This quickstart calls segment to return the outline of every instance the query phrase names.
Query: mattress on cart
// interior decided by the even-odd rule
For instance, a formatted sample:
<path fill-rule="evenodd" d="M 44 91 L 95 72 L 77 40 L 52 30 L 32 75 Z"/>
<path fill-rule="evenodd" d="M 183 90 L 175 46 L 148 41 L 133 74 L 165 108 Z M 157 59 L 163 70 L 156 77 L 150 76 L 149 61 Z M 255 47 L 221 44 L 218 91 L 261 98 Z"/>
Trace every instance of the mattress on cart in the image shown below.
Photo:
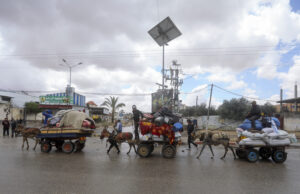
<path fill-rule="evenodd" d="M 64 127 L 81 128 L 83 124 L 84 119 L 85 120 L 88 120 L 94 123 L 92 124 L 95 125 L 93 119 L 91 118 L 83 112 L 75 111 L 70 111 L 65 114 L 64 115 L 60 121 L 59 126 L 60 127 Z"/>

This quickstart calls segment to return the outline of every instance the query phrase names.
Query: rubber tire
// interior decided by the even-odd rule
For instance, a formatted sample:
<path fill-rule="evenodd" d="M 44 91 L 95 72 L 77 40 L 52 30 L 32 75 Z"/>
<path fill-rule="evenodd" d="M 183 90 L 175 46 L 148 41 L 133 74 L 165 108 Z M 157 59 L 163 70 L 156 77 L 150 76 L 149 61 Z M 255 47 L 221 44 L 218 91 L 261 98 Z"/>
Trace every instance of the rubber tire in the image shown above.
<path fill-rule="evenodd" d="M 287 158 L 287 153 L 281 150 L 275 150 L 272 154 L 272 158 L 275 163 L 281 163 L 285 162 L 285 161 Z"/>
<path fill-rule="evenodd" d="M 255 163 L 259 158 L 259 154 L 257 150 L 255 149 L 249 148 L 251 149 L 247 149 L 246 154 L 246 158 L 248 162 Z"/>
<path fill-rule="evenodd" d="M 85 143 L 80 143 L 80 141 L 76 140 L 78 141 L 75 141 L 74 145 L 75 143 L 75 151 L 78 152 L 83 151 L 81 150 L 85 147 Z"/>
<path fill-rule="evenodd" d="M 68 154 L 72 153 L 75 147 L 74 143 L 70 142 L 72 141 L 66 141 L 68 142 L 64 142 L 62 146 L 62 150 L 63 152 Z"/>
<path fill-rule="evenodd" d="M 236 150 L 236 155 L 239 157 L 237 158 L 244 159 L 246 158 L 246 151 L 244 149 L 238 148 Z"/>
<path fill-rule="evenodd" d="M 259 154 L 262 158 L 263 159 L 267 160 L 268 159 L 271 157 L 272 153 L 272 152 L 271 148 L 267 147 L 261 147 L 259 150 Z"/>
<path fill-rule="evenodd" d="M 55 142 L 55 146 L 58 151 L 62 151 L 62 145 L 64 144 L 64 140 L 58 140 Z"/>
<path fill-rule="evenodd" d="M 152 144 L 149 145 L 150 149 L 150 155 L 154 150 L 154 145 Z"/>
<path fill-rule="evenodd" d="M 176 150 L 175 146 L 171 145 L 164 145 L 162 148 L 162 154 L 164 158 L 170 159 L 175 157 L 176 155 Z"/>
<path fill-rule="evenodd" d="M 44 141 L 42 142 L 41 143 L 41 152 L 45 153 L 49 153 L 51 151 L 52 147 L 53 146 L 49 143 L 51 142 Z"/>
<path fill-rule="evenodd" d="M 141 157 L 145 158 L 149 156 L 151 153 L 150 146 L 146 144 L 139 144 L 137 150 L 137 154 Z"/>

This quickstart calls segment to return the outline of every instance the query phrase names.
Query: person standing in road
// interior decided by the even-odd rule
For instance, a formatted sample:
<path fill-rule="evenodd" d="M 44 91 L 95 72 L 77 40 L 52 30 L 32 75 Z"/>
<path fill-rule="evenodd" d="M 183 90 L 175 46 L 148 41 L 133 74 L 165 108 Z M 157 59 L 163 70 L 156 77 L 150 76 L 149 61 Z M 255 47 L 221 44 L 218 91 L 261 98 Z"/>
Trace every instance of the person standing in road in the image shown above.
<path fill-rule="evenodd" d="M 139 140 L 139 132 L 138 130 L 140 118 L 144 117 L 143 116 L 142 112 L 137 109 L 135 104 L 134 106 L 133 104 L 132 109 L 133 114 L 134 128 L 135 140 Z"/>
<path fill-rule="evenodd" d="M 3 135 L 4 137 L 6 132 L 7 136 L 9 136 L 9 130 L 10 124 L 8 120 L 8 118 L 4 118 L 6 119 L 2 121 L 3 129 Z"/>
<path fill-rule="evenodd" d="M 11 133 L 12 131 L 11 137 L 13 138 L 15 135 L 15 131 L 17 124 L 15 120 L 14 119 L 13 117 L 11 120 Z"/>
<path fill-rule="evenodd" d="M 188 139 L 188 143 L 189 149 L 191 148 L 190 144 L 192 144 L 196 147 L 198 147 L 198 145 L 193 142 L 192 138 L 192 134 L 194 131 L 194 125 L 190 119 L 187 120 L 188 125 L 187 127 Z"/>

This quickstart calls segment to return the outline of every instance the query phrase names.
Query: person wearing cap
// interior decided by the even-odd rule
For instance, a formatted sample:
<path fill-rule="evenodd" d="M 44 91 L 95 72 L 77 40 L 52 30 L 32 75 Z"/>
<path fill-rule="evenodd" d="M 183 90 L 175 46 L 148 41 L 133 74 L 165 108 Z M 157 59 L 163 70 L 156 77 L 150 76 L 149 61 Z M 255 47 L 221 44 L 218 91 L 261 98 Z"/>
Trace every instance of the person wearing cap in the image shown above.
<path fill-rule="evenodd" d="M 137 109 L 135 104 L 134 106 L 133 104 L 132 108 L 133 118 L 134 124 L 134 128 L 135 140 L 139 140 L 139 134 L 138 130 L 140 118 L 144 117 L 143 116 L 142 112 Z"/>
<path fill-rule="evenodd" d="M 256 101 L 253 101 L 252 103 L 252 107 L 246 118 L 250 120 L 251 121 L 251 125 L 253 129 L 257 128 L 255 126 L 255 120 L 259 119 L 261 116 L 261 111 L 260 107 L 256 104 Z"/>

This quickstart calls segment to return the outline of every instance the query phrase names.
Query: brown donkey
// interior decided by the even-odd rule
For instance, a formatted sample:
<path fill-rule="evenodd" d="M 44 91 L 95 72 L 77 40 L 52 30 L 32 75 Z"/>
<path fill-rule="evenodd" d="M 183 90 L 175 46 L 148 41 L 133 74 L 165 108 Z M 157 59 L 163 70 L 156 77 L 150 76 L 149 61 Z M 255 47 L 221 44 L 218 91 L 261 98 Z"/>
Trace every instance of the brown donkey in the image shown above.
<path fill-rule="evenodd" d="M 119 151 L 117 152 L 120 153 L 120 151 L 118 147 L 117 143 L 122 143 L 127 142 L 130 148 L 128 152 L 126 153 L 129 154 L 133 146 L 135 153 L 136 153 L 135 143 L 136 143 L 134 139 L 133 141 L 133 134 L 129 132 L 125 132 L 119 133 L 115 135 L 107 130 L 107 127 L 105 127 L 102 131 L 100 137 L 100 139 L 108 138 L 108 140 L 107 140 L 110 144 L 110 146 L 108 150 L 107 149 L 107 153 L 109 153 L 112 147 L 117 147 L 115 148 Z"/>
<path fill-rule="evenodd" d="M 203 142 L 203 145 L 201 150 L 198 156 L 197 155 L 198 160 L 207 144 L 208 145 L 212 154 L 212 159 L 214 156 L 214 154 L 212 149 L 212 145 L 216 146 L 219 145 L 223 145 L 225 150 L 225 154 L 220 158 L 223 159 L 225 158 L 228 151 L 228 147 L 231 150 L 234 156 L 234 159 L 236 159 L 235 153 L 233 149 L 230 145 L 230 139 L 227 134 L 219 133 L 208 132 L 208 135 L 207 133 L 198 131 L 194 133 L 194 139 L 198 139 Z"/>
<path fill-rule="evenodd" d="M 22 150 L 24 148 L 24 144 L 26 141 L 27 145 L 27 150 L 29 149 L 28 138 L 30 138 L 36 141 L 35 145 L 33 149 L 34 150 L 35 150 L 38 143 L 39 143 L 39 139 L 35 137 L 40 133 L 40 129 L 38 128 L 24 128 L 24 126 L 20 125 L 18 125 L 16 129 L 16 131 L 22 134 L 23 138 Z"/>

